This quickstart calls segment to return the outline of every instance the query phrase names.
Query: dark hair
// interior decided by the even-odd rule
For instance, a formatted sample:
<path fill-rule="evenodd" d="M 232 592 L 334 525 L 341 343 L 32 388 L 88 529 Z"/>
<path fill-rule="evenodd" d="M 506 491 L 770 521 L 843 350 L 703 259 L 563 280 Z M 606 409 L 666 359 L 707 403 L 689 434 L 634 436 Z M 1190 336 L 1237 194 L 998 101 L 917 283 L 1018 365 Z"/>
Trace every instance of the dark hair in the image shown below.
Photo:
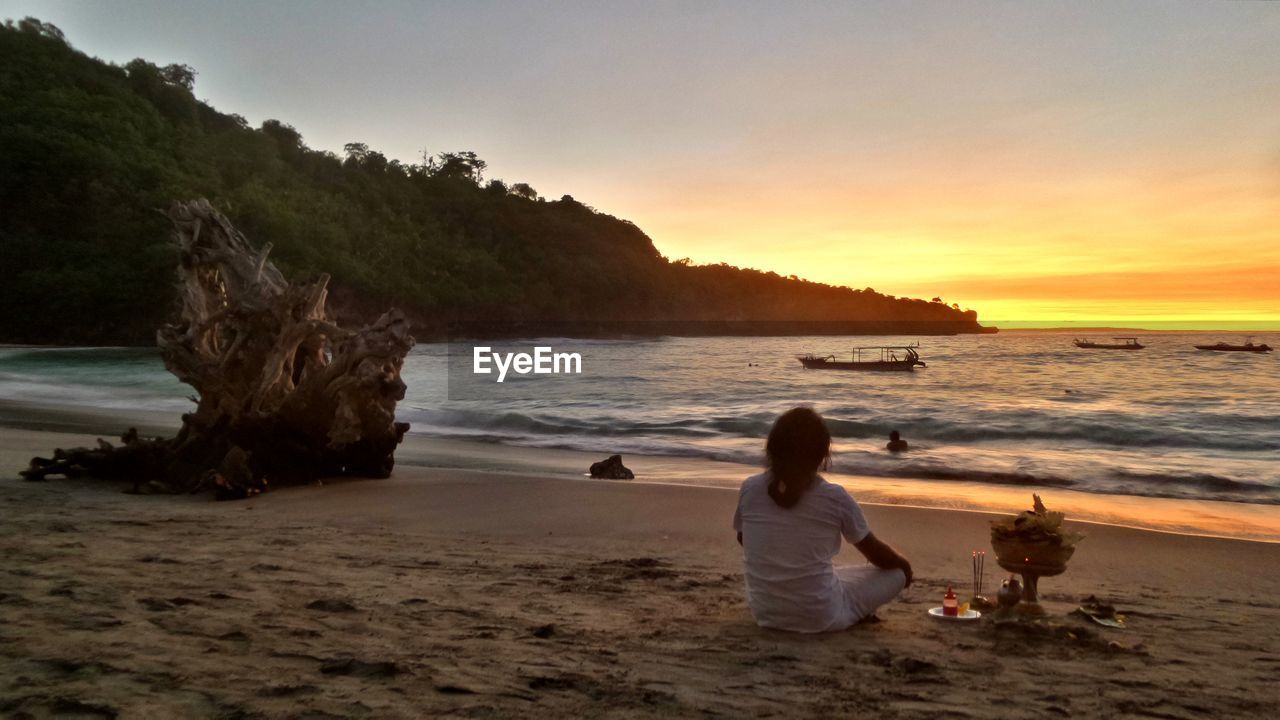
<path fill-rule="evenodd" d="M 766 463 L 771 475 L 768 487 L 769 496 L 781 507 L 790 508 L 797 504 L 802 495 L 812 484 L 818 470 L 827 468 L 829 461 L 831 436 L 821 416 L 811 408 L 797 407 L 780 416 L 775 422 L 769 434 L 766 445 Z"/>
<path fill-rule="evenodd" d="M 891 441 L 899 441 L 900 437 L 899 431 L 896 430 L 892 430 L 889 435 Z"/>

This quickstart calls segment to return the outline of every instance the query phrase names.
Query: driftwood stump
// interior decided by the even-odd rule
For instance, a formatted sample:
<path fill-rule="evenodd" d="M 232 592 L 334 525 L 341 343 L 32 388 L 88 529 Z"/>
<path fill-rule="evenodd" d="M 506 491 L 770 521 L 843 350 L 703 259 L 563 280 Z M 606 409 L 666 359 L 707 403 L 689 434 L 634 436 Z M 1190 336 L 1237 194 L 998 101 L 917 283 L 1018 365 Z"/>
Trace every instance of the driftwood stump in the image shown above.
<path fill-rule="evenodd" d="M 36 481 L 52 475 L 128 478 L 136 488 L 188 493 L 212 487 L 220 499 L 258 494 L 271 483 L 298 483 L 336 475 L 387 477 L 393 468 L 395 449 L 409 425 L 395 421 L 395 407 L 406 391 L 400 376 L 403 359 L 414 343 L 404 316 L 392 309 L 370 325 L 355 331 L 338 327 L 326 316 L 327 274 L 307 283 L 290 283 L 268 259 L 270 244 L 256 251 L 222 214 L 203 199 L 174 205 L 169 212 L 180 253 L 179 276 L 180 307 L 177 318 L 156 333 L 166 368 L 197 391 L 196 411 L 184 415 L 182 429 L 172 439 L 142 439 L 131 429 L 120 448 L 99 440 L 99 447 L 56 451 L 52 459 L 34 458 L 22 477 Z"/>

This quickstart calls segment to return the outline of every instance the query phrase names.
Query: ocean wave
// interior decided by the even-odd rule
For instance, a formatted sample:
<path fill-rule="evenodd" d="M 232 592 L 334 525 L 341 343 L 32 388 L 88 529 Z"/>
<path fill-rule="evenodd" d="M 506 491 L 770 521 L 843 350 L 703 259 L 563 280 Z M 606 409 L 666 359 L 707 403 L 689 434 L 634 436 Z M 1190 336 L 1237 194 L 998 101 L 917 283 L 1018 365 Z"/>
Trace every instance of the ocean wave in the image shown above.
<path fill-rule="evenodd" d="M 1114 477 L 1121 480 L 1150 484 L 1154 486 L 1179 485 L 1195 489 L 1263 496 L 1270 495 L 1280 496 L 1280 488 L 1254 481 L 1237 479 L 1206 473 L 1158 473 L 1134 471 L 1121 468 L 1116 468 L 1111 473 Z"/>
<path fill-rule="evenodd" d="M 400 415 L 411 422 L 421 422 L 435 427 L 465 429 L 498 434 L 513 433 L 534 433 L 551 436 L 574 434 L 595 437 L 616 437 L 662 435 L 685 438 L 761 437 L 769 430 L 772 414 L 761 414 L 757 417 L 730 416 L 665 420 L 622 420 L 610 417 L 590 419 L 534 411 L 522 412 L 510 410 L 500 412 L 461 409 L 443 410 L 415 409 Z"/>
<path fill-rule="evenodd" d="M 1131 470 L 1123 468 L 1109 468 L 1099 474 L 1090 474 L 1087 479 L 1074 479 L 1053 474 L 940 466 L 931 464 L 915 464 L 908 462 L 894 466 L 878 465 L 837 464 L 834 469 L 839 472 L 876 476 L 976 482 L 988 484 L 1069 488 L 1091 492 L 1159 497 L 1193 498 L 1280 504 L 1280 488 L 1263 483 L 1204 473 L 1156 472 Z"/>
<path fill-rule="evenodd" d="M 920 416 L 893 421 L 883 418 L 852 420 L 829 414 L 825 420 L 836 440 L 864 440 L 882 438 L 895 429 L 914 440 L 954 444 L 1033 441 L 1121 448 L 1193 448 L 1197 449 L 1266 452 L 1280 450 L 1280 443 L 1263 433 L 1244 431 L 1244 426 L 1261 431 L 1267 424 L 1262 418 L 1244 418 L 1239 427 L 1211 427 L 1195 431 L 1179 428 L 1173 421 L 1158 429 L 1106 424 L 1084 418 L 1058 419 L 1023 415 L 1019 420 L 1003 419 L 968 422 Z M 593 408 L 596 418 L 584 414 L 566 415 L 553 411 L 426 410 L 418 409 L 405 416 L 440 426 L 476 427 L 496 431 L 518 431 L 557 435 L 580 432 L 597 436 L 618 437 L 659 433 L 682 437 L 765 438 L 775 416 L 770 412 L 663 419 L 632 418 L 600 415 L 601 408 Z"/>
<path fill-rule="evenodd" d="M 1075 352 L 1067 335 L 1012 335 L 922 339 L 929 368 L 910 374 L 808 372 L 793 361 L 795 352 L 862 344 L 912 342 L 914 338 L 862 340 L 831 338 L 678 338 L 631 340 L 540 339 L 539 344 L 580 348 L 590 353 L 592 374 L 572 383 L 522 383 L 522 398 L 491 397 L 467 402 L 448 401 L 447 345 L 426 343 L 415 348 L 403 368 L 408 393 L 397 412 L 418 433 L 539 447 L 708 458 L 759 466 L 764 439 L 779 411 L 809 403 L 825 415 L 836 442 L 836 470 L 854 474 L 1068 488 L 1079 491 L 1276 503 L 1280 478 L 1273 460 L 1279 448 L 1280 387 L 1273 358 L 1224 359 L 1196 355 L 1189 345 L 1221 338 L 1188 336 L 1153 344 L 1140 358 Z M 140 409 L 188 408 L 191 391 L 166 372 L 155 349 L 0 347 L 0 398 Z M 895 459 L 879 449 L 894 428 L 912 443 L 913 452 Z M 763 365 L 743 370 L 749 360 Z"/>
<path fill-rule="evenodd" d="M 1005 485 L 1072 488 L 1080 485 L 1077 481 L 1051 475 L 1038 475 L 1027 472 L 990 470 L 959 467 L 944 467 L 933 464 L 922 464 L 902 463 L 895 466 L 879 465 L 865 465 L 853 463 L 834 463 L 832 471 L 848 474 L 933 480 L 948 480 Z"/>

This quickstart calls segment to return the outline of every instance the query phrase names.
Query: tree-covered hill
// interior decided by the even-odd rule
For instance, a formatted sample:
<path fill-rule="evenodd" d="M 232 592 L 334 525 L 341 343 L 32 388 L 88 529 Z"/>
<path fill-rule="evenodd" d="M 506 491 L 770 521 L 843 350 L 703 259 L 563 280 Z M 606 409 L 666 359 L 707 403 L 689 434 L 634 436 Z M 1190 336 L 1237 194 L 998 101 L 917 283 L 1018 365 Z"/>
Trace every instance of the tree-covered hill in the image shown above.
<path fill-rule="evenodd" d="M 636 225 L 595 210 L 568 197 L 546 202 L 527 184 L 484 179 L 485 163 L 470 152 L 442 153 L 419 164 L 405 165 L 359 143 L 348 144 L 344 157 L 308 148 L 292 126 L 272 119 L 253 129 L 242 117 L 217 111 L 193 95 L 195 72 L 182 64 L 160 67 L 139 59 L 120 67 L 91 58 L 69 46 L 57 27 L 30 18 L 0 27 L 0 292 L 0 342 L 145 343 L 173 305 L 173 251 L 165 218 L 155 211 L 178 199 L 209 197 L 257 244 L 272 243 L 272 258 L 290 275 L 332 274 L 334 304 L 351 320 L 393 304 L 406 310 L 428 337 L 452 321 L 608 323 L 614 321 L 732 320 L 921 322 L 920 329 L 976 331 L 976 314 L 936 302 L 903 299 L 722 265 L 700 266 L 667 260 Z"/>

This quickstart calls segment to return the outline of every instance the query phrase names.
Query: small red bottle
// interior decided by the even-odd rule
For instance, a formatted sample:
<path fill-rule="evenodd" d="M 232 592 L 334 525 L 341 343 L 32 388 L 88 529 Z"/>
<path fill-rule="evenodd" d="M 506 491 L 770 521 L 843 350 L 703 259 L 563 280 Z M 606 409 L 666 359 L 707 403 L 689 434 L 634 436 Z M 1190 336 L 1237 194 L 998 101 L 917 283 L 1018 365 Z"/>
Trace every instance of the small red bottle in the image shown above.
<path fill-rule="evenodd" d="M 958 600 L 951 586 L 948 586 L 948 590 L 943 600 L 943 615 L 948 616 L 958 616 Z"/>

